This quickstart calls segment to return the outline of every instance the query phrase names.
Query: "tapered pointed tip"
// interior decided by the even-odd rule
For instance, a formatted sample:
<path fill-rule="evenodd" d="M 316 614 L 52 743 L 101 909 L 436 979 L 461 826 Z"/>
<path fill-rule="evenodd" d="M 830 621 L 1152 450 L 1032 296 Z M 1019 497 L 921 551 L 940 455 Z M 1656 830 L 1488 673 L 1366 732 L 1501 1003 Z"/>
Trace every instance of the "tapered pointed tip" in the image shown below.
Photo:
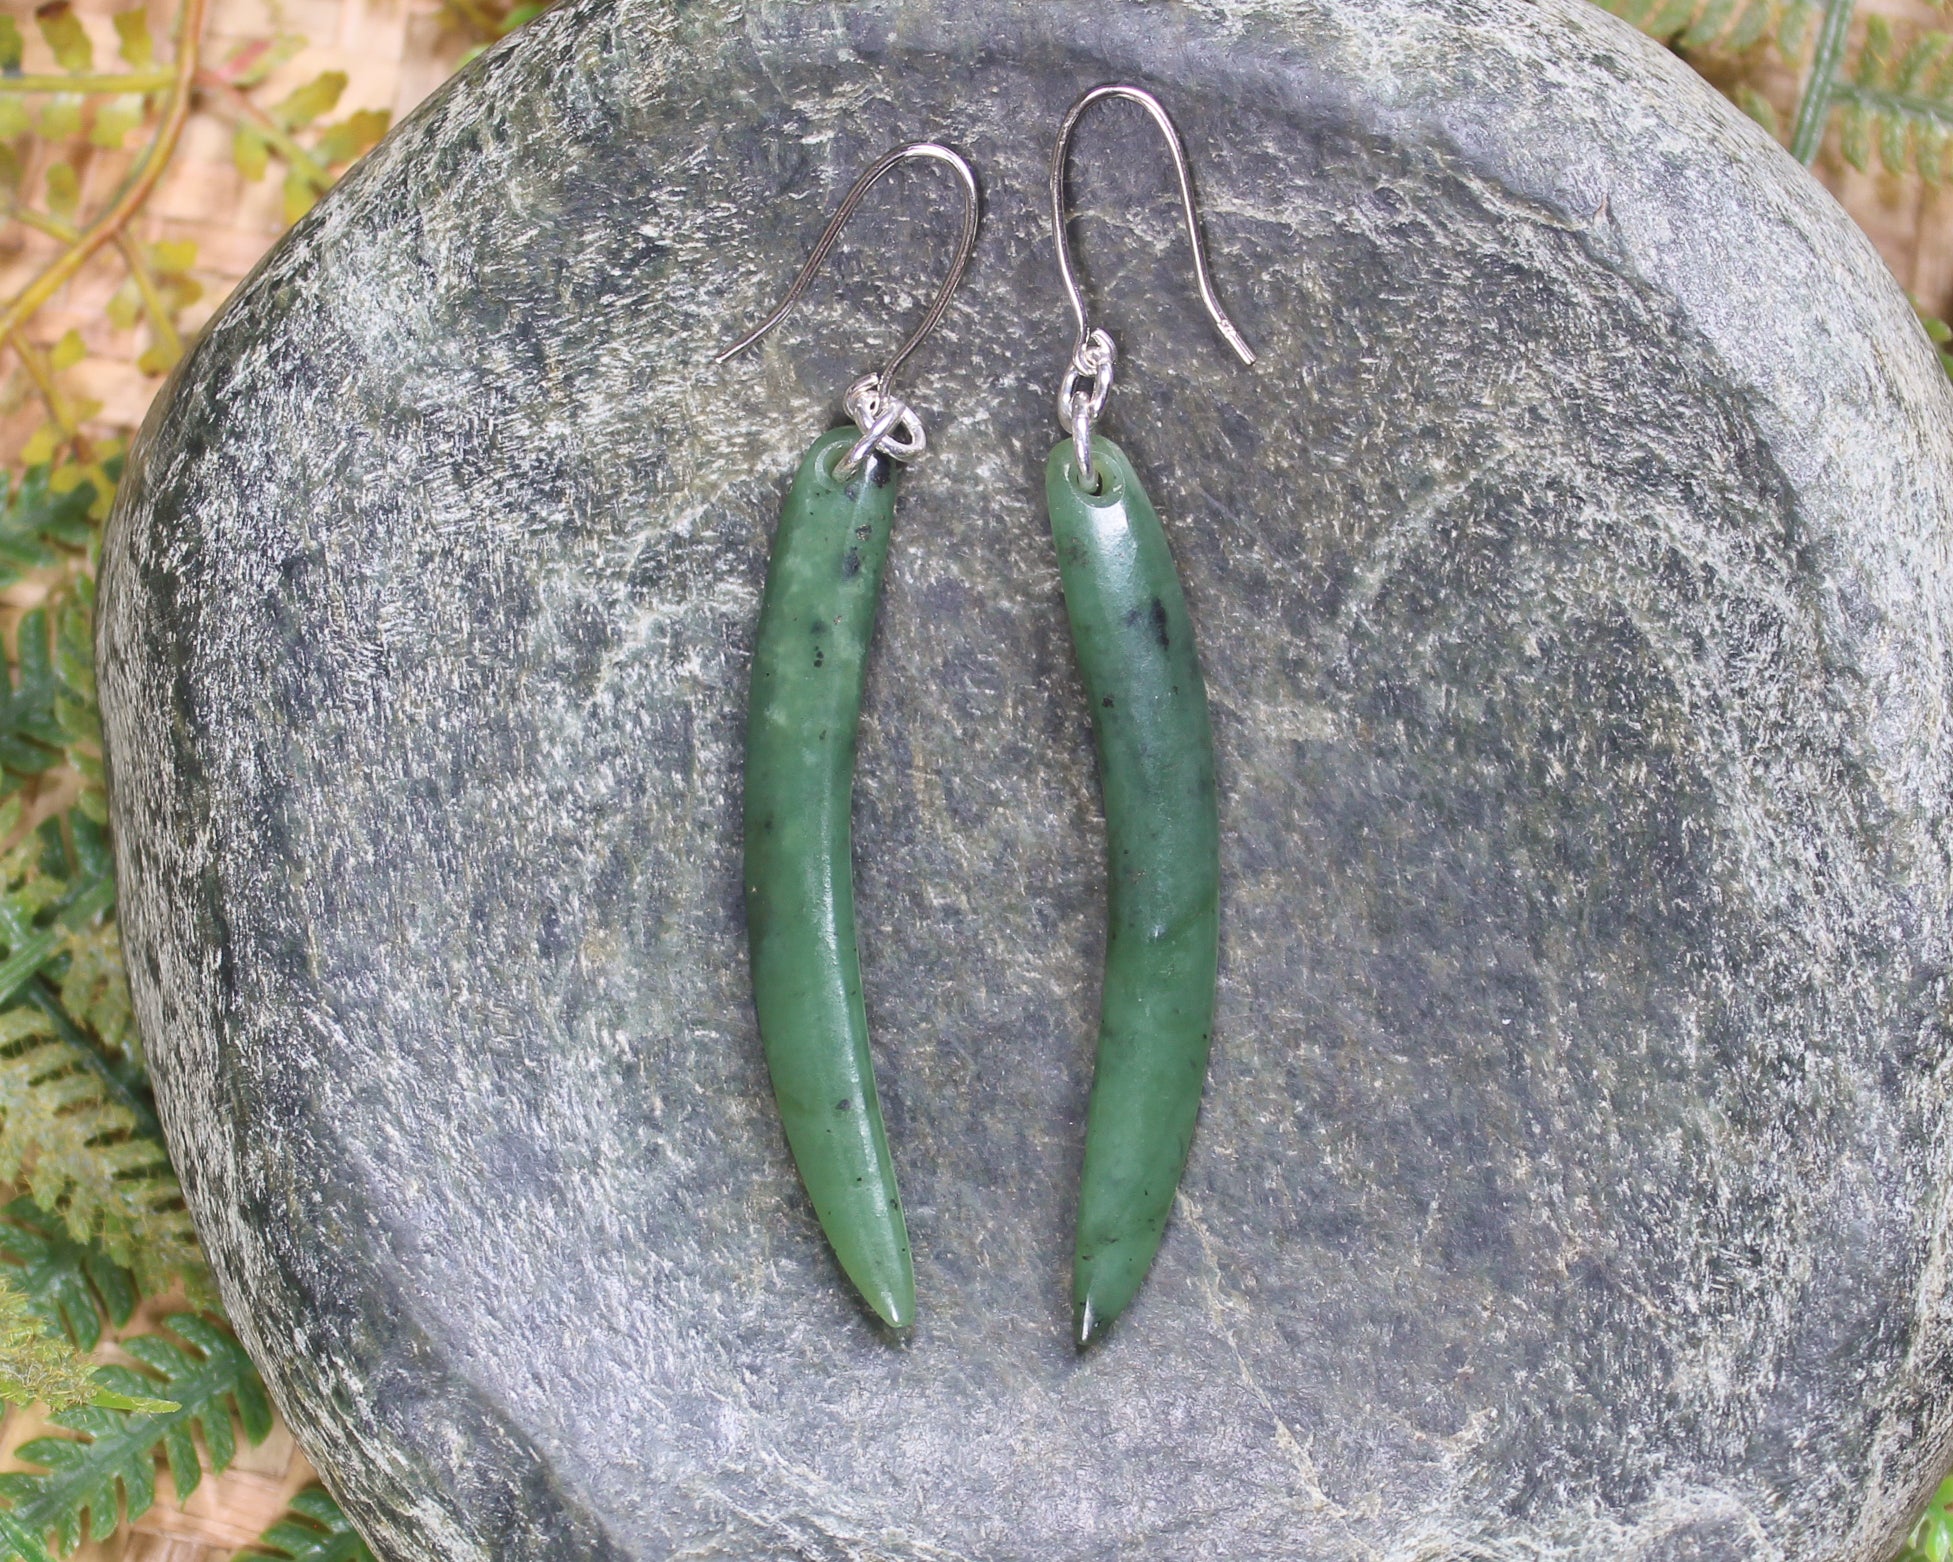
<path fill-rule="evenodd" d="M 912 1276 L 904 1275 L 888 1283 L 872 1286 L 859 1286 L 860 1294 L 884 1325 L 893 1331 L 906 1331 L 913 1326 L 916 1313 L 916 1301 Z"/>
<path fill-rule="evenodd" d="M 1092 1298 L 1088 1295 L 1075 1306 L 1073 1342 L 1077 1350 L 1084 1351 L 1103 1339 L 1109 1330 L 1113 1320 L 1112 1316 L 1096 1310 Z"/>
<path fill-rule="evenodd" d="M 877 1314 L 888 1328 L 895 1331 L 905 1331 L 913 1327 L 915 1316 L 915 1304 L 912 1297 L 905 1300 L 898 1298 L 888 1298 L 874 1307 Z"/>
<path fill-rule="evenodd" d="M 1160 1240 L 1160 1228 L 1149 1225 L 1112 1239 L 1094 1242 L 1076 1256 L 1073 1271 L 1073 1339 L 1078 1349 L 1085 1350 L 1104 1338 L 1116 1321 L 1132 1303 L 1145 1278 Z"/>

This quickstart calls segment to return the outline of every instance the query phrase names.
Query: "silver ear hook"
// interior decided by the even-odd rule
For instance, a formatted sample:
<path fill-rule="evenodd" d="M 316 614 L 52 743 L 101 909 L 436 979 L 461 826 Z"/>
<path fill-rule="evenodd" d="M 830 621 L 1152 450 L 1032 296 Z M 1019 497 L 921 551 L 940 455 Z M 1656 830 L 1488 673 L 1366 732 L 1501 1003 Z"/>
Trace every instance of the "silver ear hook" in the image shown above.
<path fill-rule="evenodd" d="M 712 360 L 721 364 L 754 344 L 782 321 L 803 294 L 838 239 L 840 233 L 875 184 L 899 164 L 913 160 L 933 160 L 953 169 L 966 198 L 955 258 L 927 313 L 882 369 L 857 380 L 844 395 L 844 405 L 863 434 L 836 469 L 845 477 L 876 451 L 902 463 L 912 460 L 926 449 L 926 432 L 913 410 L 889 391 L 896 371 L 941 322 L 973 256 L 980 219 L 980 195 L 973 167 L 959 153 L 936 142 L 912 143 L 885 154 L 860 175 L 848 191 L 777 307 L 764 321 Z"/>
<path fill-rule="evenodd" d="M 1094 103 L 1107 98 L 1124 98 L 1142 106 L 1164 136 L 1174 164 L 1199 295 L 1213 326 L 1245 365 L 1253 365 L 1257 357 L 1221 306 L 1209 274 L 1188 159 L 1176 126 L 1158 99 L 1146 90 L 1128 84 L 1104 84 L 1088 90 L 1071 106 L 1061 123 L 1053 153 L 1050 176 L 1050 197 L 1054 239 L 1062 281 L 1079 327 L 1070 362 L 1061 382 L 1058 399 L 1059 422 L 1073 436 L 1082 478 L 1095 489 L 1097 480 L 1090 456 L 1090 428 L 1102 411 L 1111 387 L 1117 352 L 1108 333 L 1091 325 L 1069 249 L 1066 189 L 1067 162 L 1071 137 L 1083 115 Z"/>

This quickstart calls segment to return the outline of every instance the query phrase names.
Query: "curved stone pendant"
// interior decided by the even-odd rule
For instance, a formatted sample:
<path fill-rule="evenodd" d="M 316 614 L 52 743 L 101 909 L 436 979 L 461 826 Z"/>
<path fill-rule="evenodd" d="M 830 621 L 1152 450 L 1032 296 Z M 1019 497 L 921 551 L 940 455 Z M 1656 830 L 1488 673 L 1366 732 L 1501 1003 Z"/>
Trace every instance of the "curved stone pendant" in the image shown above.
<path fill-rule="evenodd" d="M 861 1295 L 887 1325 L 901 1329 L 913 1321 L 916 1294 L 905 1223 L 873 1078 L 855 937 L 850 822 L 857 725 L 867 652 L 872 639 L 900 468 L 873 455 L 847 480 L 834 472 L 860 433 L 846 425 L 815 441 L 795 477 L 774 538 L 753 655 L 744 784 L 744 891 L 754 1005 L 776 1100 L 796 1165 L 836 1258 Z"/>
<path fill-rule="evenodd" d="M 1046 495 L 1074 647 L 1093 718 L 1106 823 L 1107 933 L 1099 1035 L 1079 1193 L 1073 1283 L 1075 1342 L 1082 1348 L 1099 1338 L 1133 1297 L 1151 1266 L 1187 1158 L 1204 1084 L 1213 1023 L 1217 971 L 1218 829 L 1214 756 L 1205 692 L 1180 582 L 1158 517 L 1128 459 L 1111 441 L 1092 442 L 1099 492 L 1084 490 L 1072 441 L 1058 444 L 1047 464 Z"/>

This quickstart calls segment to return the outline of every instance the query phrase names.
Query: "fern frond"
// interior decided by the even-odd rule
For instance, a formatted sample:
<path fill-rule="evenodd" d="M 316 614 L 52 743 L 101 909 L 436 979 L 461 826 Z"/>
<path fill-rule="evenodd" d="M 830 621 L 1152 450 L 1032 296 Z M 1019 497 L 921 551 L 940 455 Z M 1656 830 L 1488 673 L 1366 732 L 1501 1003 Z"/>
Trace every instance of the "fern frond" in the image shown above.
<path fill-rule="evenodd" d="M 1862 171 L 1869 167 L 1873 139 L 1874 121 L 1866 109 L 1855 101 L 1844 101 L 1839 118 L 1839 148 L 1846 161 Z"/>
<path fill-rule="evenodd" d="M 41 1402 L 61 1411 L 88 1403 L 97 1388 L 92 1376 L 96 1365 L 71 1343 L 54 1333 L 36 1301 L 7 1278 L 0 1278 L 0 1399 L 22 1405 Z"/>
<path fill-rule="evenodd" d="M 253 1547 L 237 1556 L 234 1562 L 374 1562 L 372 1554 L 331 1495 L 322 1487 L 310 1487 L 292 1496 L 289 1512 L 267 1530 Z"/>
<path fill-rule="evenodd" d="M 53 1555 L 46 1548 L 42 1540 L 23 1527 L 4 1510 L 0 1510 L 0 1545 L 9 1549 L 0 1552 L 0 1556 L 20 1562 L 55 1562 Z"/>
<path fill-rule="evenodd" d="M 1830 88 L 1830 97 L 1839 107 L 1840 152 L 1853 167 L 1869 172 L 1874 157 L 1887 172 L 1900 175 L 1915 173 L 1935 183 L 1946 177 L 1948 146 L 1953 143 L 1953 33 L 1923 31 L 1902 50 L 1889 20 L 1875 15 L 1868 21 L 1862 42 L 1844 77 Z"/>
<path fill-rule="evenodd" d="M 64 736 L 54 714 L 54 703 L 58 690 L 46 607 L 38 607 L 23 615 L 16 626 L 16 654 L 12 659 L 9 682 L 0 691 L 0 789 L 8 793 L 60 763 Z"/>
<path fill-rule="evenodd" d="M 37 1539 L 53 1538 L 53 1549 L 62 1554 L 74 1551 L 86 1533 L 99 1540 L 112 1533 L 124 1514 L 133 1523 L 154 1504 L 157 1452 L 167 1457 L 179 1501 L 195 1490 L 203 1475 L 192 1432 L 200 1433 L 214 1473 L 227 1469 L 236 1449 L 236 1425 L 253 1444 L 263 1439 L 271 1424 L 270 1406 L 254 1368 L 233 1338 L 201 1316 L 179 1315 L 164 1322 L 177 1339 L 162 1334 L 141 1336 L 122 1344 L 148 1371 L 112 1366 L 98 1369 L 97 1382 L 131 1397 L 168 1393 L 174 1408 L 147 1413 L 81 1406 L 53 1417 L 55 1424 L 80 1436 L 36 1438 L 19 1447 L 17 1456 L 40 1471 L 0 1474 L 0 1495 L 14 1524 Z M 0 1562 L 10 1555 L 0 1541 Z"/>
<path fill-rule="evenodd" d="M 1851 79 L 1859 85 L 1875 87 L 1889 83 L 1894 74 L 1894 35 L 1889 19 L 1875 15 L 1870 18 L 1854 65 L 1850 72 Z"/>
<path fill-rule="evenodd" d="M 7 951 L 0 963 L 0 1004 L 15 1002 L 32 979 L 58 957 L 69 932 L 82 927 L 113 904 L 113 884 L 105 873 L 70 881 L 48 870 L 44 860 L 63 855 L 50 852 L 47 839 L 30 836 L 0 856 L 0 945 Z M 15 797 L 0 805 L 0 839 L 11 835 L 19 827 L 20 801 Z"/>
<path fill-rule="evenodd" d="M 1729 58 L 1742 55 L 1767 42 L 1774 43 L 1780 55 L 1794 63 L 1801 60 L 1817 8 L 1810 0 L 1597 0 L 1605 8 L 1656 39 L 1691 54 Z"/>
<path fill-rule="evenodd" d="M 1781 139 L 1783 131 L 1781 119 L 1774 105 L 1760 92 L 1747 84 L 1739 84 L 1731 94 L 1736 104 L 1745 114 L 1756 122 L 1774 139 Z"/>
<path fill-rule="evenodd" d="M 12 1284 L 50 1328 L 66 1334 L 80 1351 L 92 1350 L 101 1339 L 103 1322 L 119 1327 L 128 1322 L 137 1299 L 133 1276 L 94 1245 L 75 1242 L 60 1221 L 39 1208 L 30 1197 L 22 1196 L 0 1211 L 0 1267 L 0 1283 Z"/>
<path fill-rule="evenodd" d="M 1889 83 L 1893 90 L 1904 95 L 1929 95 L 1946 90 L 1947 70 L 1953 48 L 1953 36 L 1940 32 L 1927 32 L 1915 40 L 1898 63 Z"/>
<path fill-rule="evenodd" d="M 1776 35 L 1779 52 L 1784 60 L 1792 64 L 1799 64 L 1809 56 L 1812 50 L 1812 41 L 1819 29 L 1819 22 L 1824 13 L 1823 7 L 1815 3 L 1789 5 Z"/>
<path fill-rule="evenodd" d="M 0 1180 L 20 1181 L 41 1207 L 59 1215 L 76 1241 L 99 1243 L 111 1258 L 133 1270 L 143 1290 L 162 1291 L 178 1276 L 196 1288 L 205 1281 L 203 1264 L 177 1182 L 161 1144 L 141 1134 L 132 1112 L 110 1099 L 103 1081 L 80 1061 L 45 1014 L 23 1008 L 0 1013 Z"/>
<path fill-rule="evenodd" d="M 84 574 L 58 588 L 49 602 L 20 616 L 8 681 L 0 686 L 0 796 L 66 762 L 80 774 L 84 784 L 80 807 L 98 825 L 106 821 L 106 799 L 102 784 L 101 733 L 92 658 L 93 581 Z M 0 545 L 0 565 L 4 565 L 4 548 Z"/>
<path fill-rule="evenodd" d="M 63 1004 L 56 988 L 43 973 L 25 987 L 23 996 L 50 1020 L 56 1034 L 68 1044 L 78 1063 L 99 1078 L 109 1099 L 131 1113 L 139 1133 L 161 1143 L 162 1134 L 147 1076 L 139 1058 L 133 1052 L 114 1059 L 75 1022 Z"/>
<path fill-rule="evenodd" d="M 60 978 L 58 990 L 61 1007 L 111 1049 L 125 1056 L 140 1058 L 129 985 L 116 923 L 103 922 L 68 931 L 60 952 L 67 957 L 67 970 Z"/>
<path fill-rule="evenodd" d="M 53 656 L 56 681 L 52 715 L 60 731 L 64 758 L 83 780 L 76 806 L 82 814 L 99 826 L 107 823 L 107 803 L 102 755 L 102 731 L 93 661 L 93 613 L 95 584 L 91 575 L 76 575 L 56 598 Z"/>
<path fill-rule="evenodd" d="M 49 568 L 60 561 L 63 550 L 80 550 L 88 545 L 94 530 L 90 523 L 90 510 L 97 497 L 93 485 L 85 483 L 57 493 L 51 484 L 53 465 L 45 462 L 28 468 L 15 482 L 9 474 L 0 476 L 0 586 L 12 584 L 29 570 Z"/>
<path fill-rule="evenodd" d="M 47 1328 L 27 1297 L 0 1279 L 0 1399 L 20 1404 L 43 1402 L 60 1413 L 99 1412 L 171 1412 L 180 1408 L 175 1402 L 150 1396 L 147 1382 L 115 1379 L 115 1369 L 97 1365 Z"/>
<path fill-rule="evenodd" d="M 209 1296 L 207 1277 L 177 1182 L 146 1105 L 56 997 L 49 978 L 72 984 L 83 1009 L 116 1021 L 122 997 L 82 961 L 78 977 L 75 953 L 102 955 L 108 944 L 96 921 L 113 897 L 106 876 L 69 882 L 42 871 L 41 844 L 31 836 L 0 856 L 0 1004 L 14 1005 L 0 1010 L 0 1180 L 18 1181 L 42 1208 L 60 1217 L 75 1242 L 98 1243 L 114 1261 L 133 1270 L 143 1290 L 163 1291 L 180 1278 L 198 1300 Z M 77 866 L 101 868 L 104 855 L 85 827 L 75 830 Z M 0 806 L 0 832 L 19 816 L 16 798 Z"/>

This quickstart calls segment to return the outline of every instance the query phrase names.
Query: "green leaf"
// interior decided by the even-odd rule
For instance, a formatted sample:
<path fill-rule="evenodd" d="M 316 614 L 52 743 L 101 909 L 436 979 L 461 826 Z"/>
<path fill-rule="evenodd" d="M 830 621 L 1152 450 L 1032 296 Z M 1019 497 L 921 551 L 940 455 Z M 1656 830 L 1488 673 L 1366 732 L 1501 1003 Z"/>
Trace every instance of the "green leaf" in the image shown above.
<path fill-rule="evenodd" d="M 1945 128 L 1932 125 L 1919 125 L 1915 133 L 1915 158 L 1919 172 L 1929 184 L 1937 185 L 1945 179 L 1945 164 L 1949 146 L 1953 146 L 1953 139 Z"/>
<path fill-rule="evenodd" d="M 1946 1562 L 1953 1553 L 1953 1476 L 1949 1476 L 1940 1485 L 1926 1511 L 1913 1530 L 1905 1550 L 1897 1562 Z"/>
<path fill-rule="evenodd" d="M 162 1144 L 142 1132 L 138 1117 L 121 1103 L 87 1059 L 79 1057 L 44 1013 L 23 1006 L 0 1013 L 0 1177 L 23 1184 L 39 1206 L 58 1215 L 76 1241 L 96 1241 L 113 1260 L 132 1269 L 142 1290 L 163 1292 L 177 1276 L 199 1291 L 208 1287 L 205 1272 L 179 1188 Z"/>
<path fill-rule="evenodd" d="M 1900 62 L 1893 78 L 1893 86 L 1896 91 L 1908 94 L 1917 93 L 1934 74 L 1935 68 L 1946 54 L 1953 37 L 1941 32 L 1927 32 L 1915 39 Z"/>
<path fill-rule="evenodd" d="M 1776 38 L 1778 52 L 1787 63 L 1796 64 L 1803 60 L 1821 13 L 1819 7 L 1810 0 L 1793 0 L 1785 8 Z"/>
<path fill-rule="evenodd" d="M 119 149 L 131 131 L 141 124 L 143 117 L 142 98 L 122 95 L 97 106 L 89 138 L 92 145 L 108 149 Z"/>
<path fill-rule="evenodd" d="M 121 330 L 131 329 L 140 317 L 142 310 L 141 296 L 134 279 L 126 279 L 112 295 L 105 308 L 106 315 L 112 325 Z"/>
<path fill-rule="evenodd" d="M 6 950 L 0 969 L 0 1024 L 0 1180 L 16 1181 L 79 1242 L 97 1242 L 111 1260 L 132 1270 L 141 1289 L 157 1294 L 179 1278 L 195 1296 L 208 1295 L 208 1279 L 167 1153 L 152 1132 L 153 1114 L 139 1110 L 126 1083 L 39 984 L 59 975 L 72 934 L 94 925 L 113 901 L 112 880 L 84 873 L 70 882 L 49 876 L 38 865 L 44 845 L 31 835 L 0 857 L 0 943 Z M 19 817 L 19 799 L 0 805 L 0 839 Z M 87 830 L 75 826 L 78 849 Z"/>
<path fill-rule="evenodd" d="M 327 71 L 297 89 L 271 110 L 272 118 L 287 130 L 303 128 L 334 108 L 348 83 L 348 76 L 343 71 Z"/>
<path fill-rule="evenodd" d="M 72 1551 L 85 1533 L 100 1540 L 113 1532 L 124 1515 L 133 1523 L 154 1504 L 156 1454 L 168 1457 L 179 1498 L 186 1497 L 200 1484 L 202 1472 L 191 1433 L 200 1432 L 214 1472 L 230 1464 L 236 1445 L 236 1424 L 254 1444 L 268 1432 L 272 1415 L 261 1381 L 233 1337 L 198 1315 L 179 1315 L 164 1321 L 173 1335 L 146 1335 L 122 1342 L 148 1371 L 104 1366 L 96 1375 L 104 1387 L 136 1399 L 167 1393 L 177 1408 L 166 1412 L 137 1412 L 86 1406 L 55 1415 L 54 1423 L 78 1436 L 36 1438 L 16 1450 L 21 1461 L 42 1467 L 34 1473 L 0 1474 L 0 1492 L 14 1520 L 35 1537 L 53 1537 L 56 1550 Z"/>
<path fill-rule="evenodd" d="M 79 181 L 75 169 L 67 161 L 56 161 L 48 166 L 45 176 L 46 199 L 49 209 L 56 215 L 63 218 L 73 217 L 79 203 Z"/>
<path fill-rule="evenodd" d="M 380 140 L 389 128 L 390 116 L 386 111 L 359 110 L 341 122 L 326 128 L 317 143 L 316 151 L 320 160 L 330 166 L 347 163 L 362 155 Z"/>
<path fill-rule="evenodd" d="M 100 1341 L 104 1321 L 118 1328 L 128 1322 L 137 1299 L 132 1275 L 92 1244 L 75 1242 L 61 1223 L 23 1195 L 0 1212 L 0 1276 L 24 1295 L 33 1311 L 52 1328 L 60 1330 L 82 1351 L 92 1350 Z"/>
<path fill-rule="evenodd" d="M 68 0 L 51 0 L 36 9 L 36 19 L 43 36 L 62 68 L 71 73 L 88 72 L 93 66 L 92 43 Z"/>
<path fill-rule="evenodd" d="M 114 14 L 113 23 L 120 42 L 119 52 L 124 61 L 133 68 L 140 69 L 150 65 L 155 57 L 145 8 L 138 7 Z"/>
<path fill-rule="evenodd" d="M 1892 70 L 1892 57 L 1894 50 L 1894 37 L 1890 23 L 1885 17 L 1873 15 L 1868 21 L 1864 41 L 1860 49 L 1852 79 L 1860 86 L 1876 88 L 1885 85 Z"/>
<path fill-rule="evenodd" d="M 1884 116 L 1878 120 L 1880 159 L 1887 172 L 1902 176 L 1910 170 L 1910 141 L 1908 120 L 1899 116 Z"/>
<path fill-rule="evenodd" d="M 106 1049 L 122 1057 L 139 1055 L 131 999 L 117 925 L 109 920 L 69 931 L 61 951 L 68 965 L 59 982 L 59 1008 L 94 1035 Z M 154 1133 L 153 1113 L 149 1122 L 138 1124 L 145 1132 Z"/>
<path fill-rule="evenodd" d="M 22 1562 L 55 1562 L 52 1554 L 47 1550 L 42 1541 L 4 1511 L 0 1511 L 0 1539 L 9 1549 L 8 1556 Z"/>
<path fill-rule="evenodd" d="M 78 133 L 81 123 L 83 99 L 77 94 L 60 94 L 45 100 L 39 115 L 37 128 L 42 136 L 51 141 L 63 141 Z"/>
<path fill-rule="evenodd" d="M 1731 54 L 1743 53 L 1754 47 L 1765 37 L 1779 17 L 1779 7 L 1771 0 L 1750 0 L 1722 41 L 1721 49 Z"/>
<path fill-rule="evenodd" d="M 197 244 L 191 240 L 163 240 L 149 245 L 149 251 L 153 267 L 159 276 L 168 277 L 186 273 L 194 266 L 198 253 Z"/>
<path fill-rule="evenodd" d="M 27 1296 L 4 1278 L 0 1278 L 0 1399 L 22 1405 L 40 1402 L 68 1409 L 87 1402 L 98 1392 L 93 1365 L 72 1343 L 53 1332 Z"/>
<path fill-rule="evenodd" d="M 106 830 L 83 821 L 70 820 L 70 841 L 72 852 L 72 873 L 83 883 L 113 879 L 115 867 L 112 843 Z M 112 470 L 118 470 L 121 464 L 118 459 L 110 463 Z"/>
<path fill-rule="evenodd" d="M 235 1562 L 328 1562 L 374 1562 L 373 1556 L 331 1495 L 322 1487 L 310 1487 L 292 1496 L 289 1513 L 265 1531 L 253 1548 L 239 1555 Z"/>
<path fill-rule="evenodd" d="M 73 580 L 49 602 L 22 615 L 16 626 L 16 643 L 7 681 L 0 683 L 0 797 L 65 760 L 85 772 L 99 762 L 101 733 L 92 665 L 92 581 L 83 575 Z M 59 562 L 55 543 L 87 542 L 97 483 L 85 480 L 74 483 L 65 494 L 34 492 L 31 473 L 12 509 L 25 511 L 28 500 L 41 499 L 41 512 L 15 516 L 0 505 L 0 567 L 0 579 L 17 578 L 26 569 Z M 0 960 L 0 1002 L 16 990 L 29 972 L 6 979 L 7 961 Z M 50 951 L 66 934 L 49 933 Z M 94 468 L 104 487 L 111 482 L 106 472 Z"/>
<path fill-rule="evenodd" d="M 1781 139 L 1782 127 L 1780 118 L 1774 106 L 1755 88 L 1745 83 L 1738 86 L 1733 98 L 1741 110 L 1760 125 L 1774 138 Z"/>
<path fill-rule="evenodd" d="M 67 729 L 69 743 L 101 740 L 99 713 L 95 710 L 96 688 L 93 664 L 93 620 L 94 580 L 84 574 L 73 581 L 71 587 L 56 599 L 57 611 L 55 644 L 56 672 L 64 688 L 85 706 L 85 714 Z"/>
<path fill-rule="evenodd" d="M 24 996 L 50 1020 L 56 1034 L 67 1044 L 77 1060 L 100 1080 L 109 1099 L 129 1112 L 140 1135 L 160 1141 L 162 1135 L 147 1074 L 133 1033 L 125 1038 L 119 1057 L 112 1054 L 110 1040 L 91 1033 L 92 1023 L 67 996 L 76 983 L 76 968 L 82 963 L 73 957 L 75 934 L 71 934 L 63 953 L 67 955 L 67 973 L 60 978 L 59 992 L 50 979 L 52 969 L 39 973 L 23 988 Z M 72 831 L 93 828 L 92 820 L 73 812 L 66 821 Z M 126 998 L 126 970 L 117 969 L 114 981 Z M 96 932 L 113 932 L 113 924 L 106 924 Z"/>
<path fill-rule="evenodd" d="M 1706 49 L 1716 44 L 1725 32 L 1737 10 L 1740 0 L 1708 0 L 1708 2 L 1683 30 L 1677 40 L 1678 45 L 1685 49 Z"/>
<path fill-rule="evenodd" d="M 11 584 L 27 570 L 58 564 L 61 550 L 84 548 L 92 534 L 87 512 L 94 496 L 91 487 L 57 495 L 50 486 L 51 468 L 46 463 L 31 467 L 10 487 L 6 473 L 0 473 L 0 585 Z M 4 716 L 0 718 L 0 736 L 6 731 Z"/>
<path fill-rule="evenodd" d="M 1693 14 L 1696 0 L 1660 0 L 1652 16 L 1641 25 L 1644 31 L 1657 38 L 1666 41 L 1687 26 Z"/>
<path fill-rule="evenodd" d="M 1846 104 L 1839 118 L 1840 134 L 1840 149 L 1847 162 L 1860 171 L 1868 171 L 1871 151 L 1871 117 L 1863 107 L 1854 102 Z"/>
<path fill-rule="evenodd" d="M 305 174 L 293 169 L 284 180 L 282 190 L 284 219 L 287 224 L 295 223 L 306 214 L 317 201 L 319 192 Z"/>
<path fill-rule="evenodd" d="M 23 59 L 24 41 L 16 23 L 11 15 L 0 14 L 0 72 L 15 73 L 20 71 Z"/>
<path fill-rule="evenodd" d="M 269 145 L 261 134 L 247 125 L 240 124 L 235 131 L 232 145 L 233 159 L 237 167 L 246 179 L 254 182 L 264 178 L 269 162 Z"/>

